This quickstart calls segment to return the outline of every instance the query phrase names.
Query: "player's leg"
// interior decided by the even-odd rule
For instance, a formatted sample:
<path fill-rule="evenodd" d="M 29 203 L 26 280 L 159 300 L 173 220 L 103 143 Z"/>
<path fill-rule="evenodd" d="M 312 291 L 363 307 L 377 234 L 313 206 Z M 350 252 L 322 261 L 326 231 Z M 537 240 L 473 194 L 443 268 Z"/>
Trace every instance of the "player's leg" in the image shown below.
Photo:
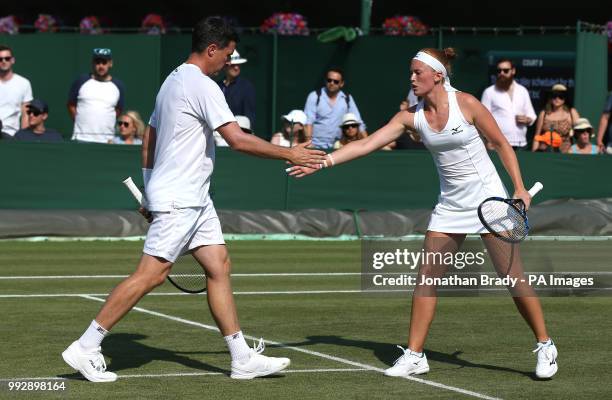
<path fill-rule="evenodd" d="M 80 338 L 72 343 L 62 354 L 63 359 L 73 368 L 81 373 L 84 377 L 93 382 L 111 382 L 117 379 L 116 374 L 106 371 L 106 366 L 100 347 L 102 341 L 109 331 L 144 295 L 163 282 L 170 270 L 172 263 L 162 258 L 143 254 L 139 264 L 135 272 L 116 286 L 104 304 L 96 317 Z"/>
<path fill-rule="evenodd" d="M 520 253 L 520 244 L 513 244 L 502 241 L 490 234 L 480 235 L 493 263 L 499 277 L 509 276 L 517 279 L 516 287 L 508 288 L 518 310 L 533 332 L 537 342 L 538 362 L 536 368 L 536 376 L 543 378 L 552 377 L 557 371 L 558 367 L 556 362 L 557 350 L 547 331 L 543 311 L 538 296 L 528 282 L 524 274 L 524 270 Z"/>
<path fill-rule="evenodd" d="M 405 376 L 425 373 L 429 371 L 428 363 L 423 351 L 428 332 L 434 317 L 437 301 L 437 289 L 435 285 L 421 284 L 423 277 L 432 278 L 445 276 L 448 268 L 442 262 L 440 255 L 448 253 L 455 253 L 463 242 L 465 235 L 428 231 L 423 245 L 424 257 L 421 261 L 417 282 L 412 298 L 411 317 L 409 331 L 408 348 L 403 350 L 404 354 L 395 362 L 394 366 L 385 371 L 386 376 Z"/>

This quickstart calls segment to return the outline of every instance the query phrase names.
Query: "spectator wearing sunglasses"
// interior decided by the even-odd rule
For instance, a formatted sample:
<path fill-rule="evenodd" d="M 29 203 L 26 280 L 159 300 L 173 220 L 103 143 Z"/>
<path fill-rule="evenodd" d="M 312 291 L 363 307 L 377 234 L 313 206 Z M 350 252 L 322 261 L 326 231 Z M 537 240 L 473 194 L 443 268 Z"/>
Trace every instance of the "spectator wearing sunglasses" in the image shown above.
<path fill-rule="evenodd" d="M 114 144 L 137 145 L 141 145 L 143 136 L 144 136 L 145 126 L 139 113 L 131 110 L 121 114 L 117 121 L 117 125 L 119 136 L 116 136 L 108 142 Z"/>
<path fill-rule="evenodd" d="M 7 135 L 12 137 L 19 129 L 27 126 L 26 105 L 33 99 L 31 85 L 29 80 L 18 74 L 13 71 L 13 66 L 16 62 L 11 48 L 4 45 L 0 45 L 0 118 L 3 122 L 3 130 Z"/>
<path fill-rule="evenodd" d="M 576 109 L 569 105 L 567 97 L 568 91 L 566 86 L 562 84 L 555 84 L 552 88 L 551 93 L 544 109 L 539 113 L 532 145 L 532 151 L 551 151 L 567 153 L 571 146 L 571 142 L 572 126 L 580 117 Z"/>
<path fill-rule="evenodd" d="M 488 87 L 483 93 L 481 100 L 482 104 L 490 111 L 502 132 L 512 147 L 516 150 L 523 150 L 527 149 L 527 127 L 533 124 L 536 119 L 536 115 L 532 105 L 528 90 L 522 85 L 515 81 L 516 69 L 511 60 L 507 59 L 502 59 L 498 61 L 496 71 L 496 81 L 494 85 Z M 487 143 L 487 149 L 492 150 L 491 146 Z"/>
<path fill-rule="evenodd" d="M 599 153 L 598 147 L 591 143 L 591 139 L 594 135 L 592 126 L 587 118 L 579 118 L 574 125 L 573 128 L 575 142 L 569 150 L 569 154 L 590 155 L 595 155 Z"/>
<path fill-rule="evenodd" d="M 14 140 L 19 141 L 42 142 L 62 142 L 63 138 L 61 134 L 55 130 L 45 126 L 45 123 L 49 115 L 49 109 L 47 103 L 39 99 L 33 99 L 26 107 L 26 112 L 28 123 L 27 127 L 16 132 Z"/>
<path fill-rule="evenodd" d="M 239 52 L 234 50 L 225 68 L 225 79 L 219 83 L 221 89 L 224 95 L 230 109 L 234 115 L 238 115 L 245 116 L 249 119 L 251 126 L 255 126 L 256 106 L 256 94 L 254 85 L 247 79 L 241 75 L 241 65 L 246 63 L 247 59 L 240 56 Z"/>
<path fill-rule="evenodd" d="M 308 117 L 305 131 L 308 139 L 311 138 L 313 146 L 320 148 L 332 148 L 334 144 L 341 136 L 341 131 L 339 127 L 341 125 L 343 116 L 347 113 L 353 113 L 359 121 L 361 116 L 353 97 L 349 94 L 342 91 L 344 84 L 344 74 L 342 70 L 337 68 L 333 68 L 327 71 L 325 82 L 325 87 L 313 91 L 308 95 L 305 106 L 304 111 Z M 360 131 L 366 132 L 366 127 L 364 123 L 360 122 Z"/>
<path fill-rule="evenodd" d="M 351 142 L 366 138 L 367 136 L 366 132 L 360 131 L 361 122 L 353 113 L 348 113 L 343 116 L 342 122 L 340 126 L 342 133 L 340 139 L 335 142 L 333 148 L 338 149 L 347 144 Z"/>
<path fill-rule="evenodd" d="M 94 48 L 92 55 L 92 72 L 81 76 L 74 81 L 69 92 L 68 105 L 69 114 L 74 121 L 74 127 L 72 139 L 82 142 L 89 142 L 106 143 L 114 137 L 116 120 L 124 108 L 124 86 L 122 82 L 113 77 L 110 73 L 113 66 L 113 62 L 111 49 L 105 48 Z"/>

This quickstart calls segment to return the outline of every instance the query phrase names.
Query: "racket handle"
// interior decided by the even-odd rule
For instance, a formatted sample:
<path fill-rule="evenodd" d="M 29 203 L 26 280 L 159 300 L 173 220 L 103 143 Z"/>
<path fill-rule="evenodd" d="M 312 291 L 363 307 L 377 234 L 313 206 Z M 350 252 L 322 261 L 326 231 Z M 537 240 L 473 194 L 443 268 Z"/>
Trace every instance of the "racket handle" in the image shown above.
<path fill-rule="evenodd" d="M 536 182 L 532 187 L 532 188 L 528 190 L 528 191 L 532 198 L 533 197 L 543 189 L 543 184 L 539 182 Z"/>
<path fill-rule="evenodd" d="M 142 193 L 137 187 L 130 176 L 122 181 L 123 183 L 128 189 L 141 206 L 146 207 L 146 199 L 143 195 Z"/>

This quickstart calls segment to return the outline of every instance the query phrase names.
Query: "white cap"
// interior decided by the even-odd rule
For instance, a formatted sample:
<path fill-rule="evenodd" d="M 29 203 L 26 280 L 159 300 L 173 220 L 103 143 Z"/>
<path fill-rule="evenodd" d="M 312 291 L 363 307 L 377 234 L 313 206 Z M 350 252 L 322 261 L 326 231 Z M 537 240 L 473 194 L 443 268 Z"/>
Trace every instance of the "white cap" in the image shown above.
<path fill-rule="evenodd" d="M 341 127 L 346 125 L 355 124 L 361 124 L 361 121 L 357 118 L 355 114 L 351 113 L 345 113 L 342 119 Z"/>
<path fill-rule="evenodd" d="M 237 50 L 234 50 L 230 58 L 230 65 L 235 65 L 242 64 L 247 62 L 247 59 L 241 57 Z"/>
<path fill-rule="evenodd" d="M 240 115 L 236 115 L 235 117 L 237 122 L 241 129 L 248 132 L 249 133 L 251 133 L 251 125 L 250 120 L 248 117 Z"/>
<path fill-rule="evenodd" d="M 298 123 L 304 125 L 306 125 L 307 121 L 307 117 L 305 113 L 301 110 L 293 110 L 286 115 L 284 115 L 281 117 L 291 123 Z"/>

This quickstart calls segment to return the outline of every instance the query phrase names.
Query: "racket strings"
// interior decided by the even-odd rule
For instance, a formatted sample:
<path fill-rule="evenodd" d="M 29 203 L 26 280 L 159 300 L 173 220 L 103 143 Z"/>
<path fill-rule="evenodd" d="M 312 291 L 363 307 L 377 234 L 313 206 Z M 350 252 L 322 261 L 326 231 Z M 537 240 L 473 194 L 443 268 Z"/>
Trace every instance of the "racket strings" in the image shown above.
<path fill-rule="evenodd" d="M 482 216 L 483 222 L 488 229 L 501 237 L 511 242 L 519 242 L 527 236 L 529 228 L 522 212 L 515 206 L 504 201 L 493 200 L 486 201 L 481 205 L 480 210 Z"/>
<path fill-rule="evenodd" d="M 179 261 L 173 265 L 168 278 L 176 287 L 183 291 L 190 293 L 196 293 L 203 292 L 206 288 L 206 277 L 202 267 L 188 255 L 187 259 L 179 259 Z"/>

